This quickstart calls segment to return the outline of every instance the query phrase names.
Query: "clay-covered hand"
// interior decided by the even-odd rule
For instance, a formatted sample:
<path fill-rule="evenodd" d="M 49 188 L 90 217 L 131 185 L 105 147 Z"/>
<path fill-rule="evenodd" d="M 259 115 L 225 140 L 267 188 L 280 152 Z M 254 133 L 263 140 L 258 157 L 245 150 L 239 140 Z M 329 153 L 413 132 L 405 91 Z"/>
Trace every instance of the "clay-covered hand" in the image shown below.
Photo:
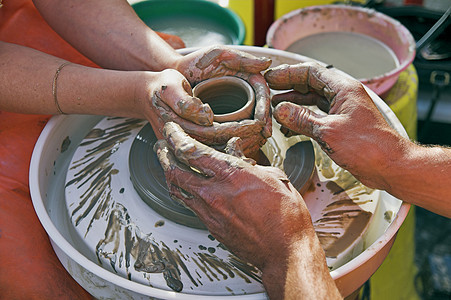
<path fill-rule="evenodd" d="M 315 235 L 309 212 L 301 196 L 292 185 L 283 171 L 276 168 L 256 165 L 250 160 L 245 159 L 240 151 L 239 139 L 233 139 L 226 148 L 231 155 L 217 151 L 188 136 L 177 124 L 170 122 L 164 126 L 164 135 L 166 139 L 157 142 L 155 149 L 166 176 L 170 194 L 177 199 L 182 201 L 196 213 L 214 236 L 239 257 L 255 265 L 263 271 L 273 263 L 282 263 L 290 245 L 307 234 Z M 278 269 L 283 270 L 283 266 L 279 264 Z"/>
<path fill-rule="evenodd" d="M 184 124 L 190 124 L 201 127 L 206 126 L 212 126 L 213 120 L 213 113 L 211 109 L 207 104 L 203 104 L 199 99 L 193 96 L 191 87 L 189 83 L 183 75 L 177 71 L 172 69 L 168 69 L 160 72 L 143 72 L 137 73 L 140 79 L 136 80 L 135 95 L 134 100 L 136 104 L 137 115 L 141 115 L 147 119 L 151 124 L 158 138 L 162 138 L 161 132 L 165 123 L 169 121 L 173 121 L 184 120 Z"/>
<path fill-rule="evenodd" d="M 178 201 L 182 201 L 197 214 L 213 235 L 237 256 L 262 270 L 262 280 L 267 293 L 271 299 L 342 299 L 330 274 L 326 262 L 325 255 L 314 230 L 309 212 L 301 196 L 289 181 L 284 172 L 277 168 L 255 165 L 254 161 L 243 156 L 239 138 L 234 138 L 229 141 L 224 153 L 215 150 L 190 137 L 175 123 L 170 122 L 165 125 L 163 132 L 166 140 L 159 140 L 155 145 L 155 150 L 165 173 L 167 184 L 171 195 Z"/>
<path fill-rule="evenodd" d="M 220 152 L 197 141 L 186 134 L 177 123 L 170 122 L 165 125 L 163 132 L 166 140 L 158 140 L 155 150 L 165 173 L 170 194 L 190 207 L 207 226 L 211 233 L 237 255 L 262 269 L 269 259 L 275 259 L 272 255 L 281 255 L 286 244 L 302 235 L 304 230 L 313 230 L 309 213 L 301 196 L 291 184 L 283 171 L 277 168 L 260 166 L 242 156 L 238 138 L 231 141 L 226 149 L 227 153 Z"/>
<path fill-rule="evenodd" d="M 264 75 L 271 89 L 284 90 L 294 89 L 292 91 L 275 95 L 271 101 L 276 105 L 273 113 L 276 120 L 281 124 L 286 135 L 297 134 L 303 134 L 316 140 L 325 152 L 339 165 L 349 171 L 363 183 L 371 187 L 382 187 L 387 185 L 380 176 L 376 173 L 384 167 L 387 155 L 399 142 L 399 135 L 387 123 L 362 84 L 358 81 L 338 72 L 315 63 L 303 63 L 295 65 L 282 65 L 268 70 Z M 322 111 L 315 112 L 304 106 L 317 105 Z"/>
<path fill-rule="evenodd" d="M 199 140 L 209 145 L 224 145 L 232 136 L 240 136 L 243 140 L 243 149 L 245 153 L 252 153 L 266 142 L 266 140 L 271 134 L 270 99 L 269 89 L 266 82 L 260 72 L 268 68 L 271 64 L 271 60 L 266 58 L 253 56 L 247 53 L 224 46 L 213 46 L 215 47 L 203 48 L 180 58 L 177 63 L 176 69 L 180 71 L 188 80 L 192 86 L 204 80 L 215 77 L 226 76 L 235 76 L 244 79 L 253 87 L 255 93 L 256 101 L 253 119 L 236 122 L 218 123 L 214 122 L 212 126 L 197 126 L 182 119 L 175 120 L 189 134 Z"/>

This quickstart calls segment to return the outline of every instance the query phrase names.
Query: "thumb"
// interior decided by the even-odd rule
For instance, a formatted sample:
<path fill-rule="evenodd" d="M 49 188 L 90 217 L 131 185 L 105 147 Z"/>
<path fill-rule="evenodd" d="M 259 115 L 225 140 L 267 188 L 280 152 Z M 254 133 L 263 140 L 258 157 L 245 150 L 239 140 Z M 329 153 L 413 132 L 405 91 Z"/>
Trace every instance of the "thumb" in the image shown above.
<path fill-rule="evenodd" d="M 213 113 L 209 105 L 203 103 L 199 98 L 192 96 L 191 87 L 187 92 L 186 84 L 189 86 L 189 83 L 184 79 L 183 83 L 186 83 L 181 86 L 177 85 L 169 86 L 162 87 L 161 91 L 162 97 L 162 101 L 168 105 L 176 114 L 184 119 L 192 122 L 199 125 L 206 126 L 211 126 L 213 122 Z"/>
<path fill-rule="evenodd" d="M 320 126 L 322 122 L 321 116 L 315 113 L 306 107 L 297 105 L 289 102 L 281 102 L 274 108 L 273 115 L 277 121 L 284 127 L 298 134 L 302 134 L 310 137 L 314 139 L 318 139 L 320 134 L 319 132 Z"/>

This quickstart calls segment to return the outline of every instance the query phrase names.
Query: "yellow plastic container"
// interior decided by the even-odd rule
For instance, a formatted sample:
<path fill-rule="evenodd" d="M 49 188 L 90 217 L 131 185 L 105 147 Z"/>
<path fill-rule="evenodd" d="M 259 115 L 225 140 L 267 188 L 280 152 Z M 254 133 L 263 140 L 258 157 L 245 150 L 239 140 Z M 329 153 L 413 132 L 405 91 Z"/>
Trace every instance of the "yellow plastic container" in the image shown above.
<path fill-rule="evenodd" d="M 241 19 L 244 23 L 246 35 L 244 41 L 244 45 L 254 45 L 254 0 L 225 0 L 227 1 L 216 0 L 218 4 L 228 8 L 235 12 Z"/>
<path fill-rule="evenodd" d="M 406 130 L 411 139 L 416 140 L 417 136 L 417 107 L 418 81 L 418 75 L 412 63 L 405 71 L 401 72 L 399 78 L 395 84 L 382 98 L 394 112 Z"/>

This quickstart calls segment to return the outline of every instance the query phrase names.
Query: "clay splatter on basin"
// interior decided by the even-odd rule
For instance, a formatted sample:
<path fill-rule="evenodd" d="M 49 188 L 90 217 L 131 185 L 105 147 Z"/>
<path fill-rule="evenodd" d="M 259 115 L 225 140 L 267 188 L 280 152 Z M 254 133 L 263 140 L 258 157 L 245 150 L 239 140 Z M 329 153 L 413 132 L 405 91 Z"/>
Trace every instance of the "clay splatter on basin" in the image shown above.
<path fill-rule="evenodd" d="M 236 257 L 204 230 L 195 230 L 193 235 L 190 228 L 177 224 L 158 215 L 142 201 L 128 181 L 130 177 L 127 161 L 131 143 L 139 131 L 147 122 L 131 119 L 106 118 L 86 136 L 76 151 L 69 168 L 66 184 L 66 203 L 70 217 L 76 232 L 97 258 L 98 263 L 127 278 L 155 287 L 177 291 L 197 290 L 207 286 L 208 294 L 223 294 L 253 292 L 263 291 L 259 270 Z M 225 281 L 224 290 L 219 290 L 216 285 L 217 281 Z M 175 236 L 178 243 L 173 243 Z M 247 285 L 253 286 L 250 290 Z"/>

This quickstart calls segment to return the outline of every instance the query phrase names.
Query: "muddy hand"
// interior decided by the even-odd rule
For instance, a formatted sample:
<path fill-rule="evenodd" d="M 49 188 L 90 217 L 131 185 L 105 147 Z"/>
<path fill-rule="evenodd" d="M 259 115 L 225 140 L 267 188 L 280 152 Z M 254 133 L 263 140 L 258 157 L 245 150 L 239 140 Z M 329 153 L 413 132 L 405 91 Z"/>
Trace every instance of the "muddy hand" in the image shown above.
<path fill-rule="evenodd" d="M 234 76 L 243 73 L 257 74 L 267 69 L 271 63 L 270 59 L 262 57 L 257 57 L 247 53 L 224 46 L 213 46 L 215 47 L 204 48 L 182 57 L 177 64 L 177 68 L 189 81 L 193 85 L 210 78 L 222 76 Z"/>
<path fill-rule="evenodd" d="M 386 122 L 362 84 L 358 81 L 343 74 L 314 63 L 305 63 L 290 66 L 284 65 L 269 69 L 264 76 L 272 89 L 294 89 L 286 93 L 275 95 L 271 101 L 276 105 L 273 113 L 275 118 L 283 127 L 287 135 L 293 134 L 303 134 L 315 139 L 336 163 L 348 170 L 361 181 L 370 186 L 374 186 L 374 176 L 371 172 L 371 166 L 381 160 L 375 156 L 379 153 L 388 153 L 383 148 L 387 140 L 398 135 Z M 325 112 L 314 112 L 303 105 L 315 105 Z"/>
<path fill-rule="evenodd" d="M 282 258 L 290 243 L 294 240 L 300 238 L 308 231 L 314 233 L 309 213 L 301 196 L 291 184 L 281 169 L 250 164 L 239 157 L 219 152 L 189 137 L 177 124 L 170 122 L 165 125 L 164 133 L 166 140 L 161 140 L 154 146 L 165 173 L 170 193 L 181 200 L 196 213 L 214 236 L 239 257 L 246 260 L 263 270 L 268 262 Z"/>
<path fill-rule="evenodd" d="M 210 145 L 223 144 L 229 139 L 234 136 L 235 131 L 240 132 L 240 137 L 244 139 L 244 144 L 255 145 L 254 148 L 260 147 L 271 134 L 270 99 L 269 89 L 266 82 L 260 72 L 269 67 L 272 61 L 266 58 L 256 57 L 247 53 L 223 46 L 214 46 L 216 47 L 204 48 L 182 57 L 177 65 L 177 69 L 188 79 L 192 86 L 204 80 L 215 77 L 224 76 L 235 76 L 244 79 L 251 85 L 255 92 L 256 102 L 254 114 L 254 118 L 252 122 L 237 122 L 224 126 L 219 124 L 213 128 L 195 128 L 179 123 L 189 134 L 194 135 L 204 142 Z M 244 152 L 249 153 L 256 149 L 250 149 L 246 147 Z"/>
<path fill-rule="evenodd" d="M 243 145 L 243 150 L 245 154 L 249 154 L 253 153 L 263 145 L 271 134 L 272 125 L 270 115 L 270 95 L 269 90 L 262 76 L 258 75 L 250 75 L 249 82 L 251 82 L 254 88 L 256 100 L 254 115 L 254 119 L 247 119 L 239 121 L 225 122 L 222 123 L 214 122 L 212 126 L 199 126 L 175 116 L 171 117 L 189 134 L 205 144 L 214 146 L 221 145 L 225 145 L 229 139 L 236 136 L 241 137 Z"/>
<path fill-rule="evenodd" d="M 197 98 L 193 96 L 190 84 L 178 71 L 169 69 L 161 72 L 147 72 L 142 76 L 143 80 L 138 82 L 135 94 L 135 101 L 140 105 L 136 106 L 141 110 L 137 113 L 143 114 L 145 118 L 149 120 L 157 136 L 162 137 L 161 132 L 165 122 L 176 119 L 181 120 L 185 123 L 200 127 L 211 126 L 213 123 L 213 113 L 209 105 L 203 103 Z"/>

